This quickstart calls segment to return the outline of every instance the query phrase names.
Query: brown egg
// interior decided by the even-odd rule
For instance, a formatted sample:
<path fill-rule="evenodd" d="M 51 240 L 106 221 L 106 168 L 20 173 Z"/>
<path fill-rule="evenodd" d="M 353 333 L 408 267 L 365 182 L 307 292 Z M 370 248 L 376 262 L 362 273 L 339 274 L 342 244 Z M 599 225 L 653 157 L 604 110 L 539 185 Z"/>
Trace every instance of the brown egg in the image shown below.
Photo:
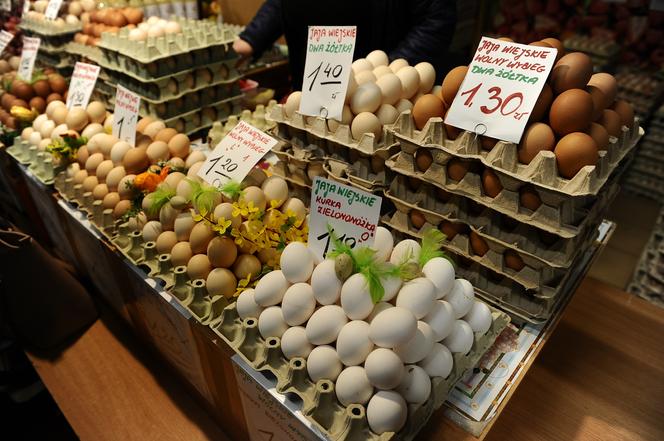
<path fill-rule="evenodd" d="M 454 140 L 458 137 L 462 130 L 456 127 L 446 124 L 444 124 L 446 134 L 448 139 Z M 448 108 L 445 114 L 445 118 L 447 116 L 447 112 L 449 112 Z"/>
<path fill-rule="evenodd" d="M 196 254 L 187 262 L 187 274 L 191 280 L 200 279 L 206 279 L 208 275 L 212 269 L 210 262 L 206 254 Z"/>
<path fill-rule="evenodd" d="M 520 205 L 532 211 L 537 211 L 542 203 L 541 199 L 534 187 L 529 185 L 525 185 L 519 189 L 519 195 Z"/>
<path fill-rule="evenodd" d="M 136 25 L 143 21 L 143 12 L 140 8 L 128 7 L 123 10 L 123 13 L 128 23 L 131 24 Z"/>
<path fill-rule="evenodd" d="M 597 146 L 591 136 L 587 134 L 578 132 L 574 132 L 565 136 L 558 141 L 554 151 L 558 167 L 559 174 L 564 178 L 571 179 L 586 165 L 596 165 L 599 156 Z"/>
<path fill-rule="evenodd" d="M 267 201 L 264 193 L 261 188 L 255 186 L 251 186 L 245 188 L 242 193 L 241 199 L 243 199 L 247 203 L 252 202 L 254 206 L 259 208 L 259 210 L 264 210 L 266 206 Z"/>
<path fill-rule="evenodd" d="M 35 93 L 31 85 L 21 80 L 17 79 L 12 82 L 11 87 L 11 91 L 16 97 L 25 101 L 29 101 L 35 94 Z"/>
<path fill-rule="evenodd" d="M 537 121 L 541 121 L 546 115 L 550 107 L 553 100 L 553 93 L 551 87 L 545 83 L 534 107 L 529 118 L 529 122 Z"/>
<path fill-rule="evenodd" d="M 484 194 L 494 199 L 503 189 L 502 183 L 496 173 L 493 170 L 486 168 L 482 174 L 482 185 L 484 192 Z"/>
<path fill-rule="evenodd" d="M 631 127 L 634 121 L 634 110 L 631 104 L 623 100 L 618 100 L 613 104 L 612 108 L 620 117 L 622 126 L 626 126 Z"/>
<path fill-rule="evenodd" d="M 126 173 L 131 174 L 137 174 L 146 170 L 150 163 L 149 159 L 146 152 L 147 148 L 141 148 L 137 147 L 131 149 L 126 152 L 122 160 L 122 165 L 124 166 Z"/>
<path fill-rule="evenodd" d="M 474 231 L 470 230 L 470 245 L 472 252 L 476 255 L 480 256 L 484 256 L 488 252 L 489 248 L 487 242 L 478 234 Z"/>
<path fill-rule="evenodd" d="M 151 164 L 155 164 L 161 161 L 165 161 L 169 159 L 169 151 L 168 146 L 166 142 L 160 141 L 154 141 L 147 147 L 146 152 Z"/>
<path fill-rule="evenodd" d="M 47 105 L 52 102 L 55 101 L 63 101 L 63 96 L 57 93 L 52 93 L 46 98 Z"/>
<path fill-rule="evenodd" d="M 118 193 L 116 192 L 110 192 L 106 194 L 106 195 L 103 199 L 102 204 L 104 209 L 114 209 L 119 202 L 120 202 L 120 197 Z"/>
<path fill-rule="evenodd" d="M 223 296 L 230 299 L 234 294 L 237 287 L 237 280 L 234 274 L 226 268 L 216 268 L 209 272 L 206 282 L 207 290 L 210 296 Z"/>
<path fill-rule="evenodd" d="M 370 158 L 371 171 L 375 174 L 382 173 L 385 169 L 385 159 L 378 155 L 372 155 Z M 308 169 L 308 173 L 312 173 L 311 163 Z M 322 165 L 321 167 L 320 173 L 323 174 Z M 314 169 L 315 173 L 318 168 Z"/>
<path fill-rule="evenodd" d="M 610 136 L 620 137 L 621 133 L 622 123 L 621 118 L 619 114 L 613 110 L 609 109 L 605 109 L 602 114 L 600 118 L 597 122 L 605 127 Z"/>
<path fill-rule="evenodd" d="M 161 130 L 160 130 L 155 137 L 154 141 L 161 141 L 167 143 L 176 135 L 179 133 L 174 129 L 172 128 L 166 128 Z"/>
<path fill-rule="evenodd" d="M 518 253 L 512 250 L 506 250 L 504 253 L 504 262 L 506 267 L 514 270 L 518 272 L 522 270 L 525 266 L 524 261 Z"/>
<path fill-rule="evenodd" d="M 604 108 L 610 107 L 614 101 L 616 97 L 617 91 L 617 83 L 615 79 L 611 74 L 605 73 L 597 73 L 593 74 L 588 82 L 588 86 L 595 86 L 604 94 L 605 98 L 604 104 Z"/>
<path fill-rule="evenodd" d="M 480 136 L 480 144 L 482 149 L 490 152 L 498 141 L 497 139 L 486 136 Z"/>
<path fill-rule="evenodd" d="M 150 117 L 143 117 L 145 118 L 140 119 L 136 125 L 136 131 L 139 133 L 143 133 L 143 130 L 151 123 L 155 121 L 155 119 Z"/>
<path fill-rule="evenodd" d="M 49 86 L 54 93 L 63 94 L 67 91 L 67 83 L 61 75 L 57 74 L 52 74 L 48 76 Z"/>
<path fill-rule="evenodd" d="M 443 220 L 439 225 L 439 228 L 442 233 L 445 234 L 447 240 L 451 242 L 457 234 L 462 234 L 467 228 L 466 224 L 452 222 L 447 220 Z"/>
<path fill-rule="evenodd" d="M 78 170 L 73 177 L 73 181 L 74 185 L 81 184 L 82 184 L 84 180 L 88 177 L 88 174 L 86 170 Z"/>
<path fill-rule="evenodd" d="M 437 117 L 443 117 L 446 110 L 443 101 L 438 97 L 432 94 L 424 94 L 415 103 L 412 110 L 412 113 L 417 129 L 422 130 L 430 118 Z"/>
<path fill-rule="evenodd" d="M 176 245 L 178 241 L 175 232 L 171 231 L 164 231 L 157 237 L 156 242 L 156 249 L 159 254 L 166 254 L 171 252 L 172 248 Z"/>
<path fill-rule="evenodd" d="M 551 48 L 554 46 L 552 46 L 548 43 L 541 41 L 538 41 L 527 44 L 530 46 L 543 47 Z"/>
<path fill-rule="evenodd" d="M 105 196 L 109 193 L 109 190 L 106 184 L 102 183 L 101 183 L 94 187 L 94 188 L 92 192 L 93 194 L 93 198 L 96 200 L 103 200 Z"/>
<path fill-rule="evenodd" d="M 47 98 L 50 93 L 51 93 L 51 89 L 48 81 L 42 79 L 37 81 L 33 84 L 33 88 L 36 95 L 43 98 Z"/>
<path fill-rule="evenodd" d="M 593 102 L 589 93 L 580 89 L 570 89 L 558 95 L 552 104 L 549 114 L 549 121 L 551 127 L 557 135 L 562 136 L 574 132 L 585 131 L 590 124 L 593 110 Z"/>
<path fill-rule="evenodd" d="M 519 144 L 517 152 L 519 162 L 525 164 L 529 164 L 537 155 L 540 151 L 544 150 L 553 151 L 555 144 L 555 137 L 551 128 L 547 124 L 536 122 L 529 125 L 526 129 Z"/>
<path fill-rule="evenodd" d="M 464 79 L 468 68 L 467 66 L 458 66 L 451 70 L 445 77 L 442 83 L 441 95 L 443 100 L 448 107 L 451 105 Z"/>
<path fill-rule="evenodd" d="M 470 166 L 469 162 L 454 158 L 450 160 L 447 164 L 447 174 L 449 178 L 455 181 L 461 181 L 469 170 Z"/>
<path fill-rule="evenodd" d="M 541 42 L 546 43 L 553 47 L 557 49 L 556 61 L 557 61 L 565 55 L 565 49 L 563 43 L 559 40 L 555 38 L 545 38 L 541 40 Z"/>
<path fill-rule="evenodd" d="M 87 146 L 83 146 L 78 149 L 77 154 L 77 159 L 78 163 L 82 166 L 84 166 L 87 161 L 89 157 Z"/>
<path fill-rule="evenodd" d="M 502 36 L 504 37 L 499 37 L 498 40 L 509 42 L 513 42 L 515 41 L 511 38 L 507 37 Z"/>
<path fill-rule="evenodd" d="M 237 279 L 241 280 L 246 278 L 251 275 L 252 280 L 258 277 L 261 271 L 262 265 L 258 258 L 252 254 L 240 254 L 237 258 L 232 268 L 233 272 Z"/>
<path fill-rule="evenodd" d="M 554 66 L 552 70 L 550 80 L 554 93 L 559 94 L 570 89 L 584 89 L 592 75 L 593 68 L 591 59 L 586 54 L 579 52 L 572 52 L 562 57 Z"/>
<path fill-rule="evenodd" d="M 409 217 L 412 224 L 415 229 L 418 230 L 422 228 L 426 222 L 426 220 L 424 216 L 420 211 L 414 209 L 410 211 Z"/>
<path fill-rule="evenodd" d="M 231 268 L 237 257 L 237 248 L 234 242 L 234 240 L 226 236 L 216 236 L 208 243 L 207 250 L 207 255 L 213 267 L 220 268 Z"/>
<path fill-rule="evenodd" d="M 95 187 L 99 184 L 96 176 L 88 176 L 83 180 L 82 184 L 82 188 L 84 192 L 92 192 Z"/>
<path fill-rule="evenodd" d="M 426 148 L 419 148 L 415 153 L 415 159 L 416 165 L 419 171 L 424 172 L 430 167 L 433 162 L 433 158 L 431 152 Z"/>
<path fill-rule="evenodd" d="M 410 190 L 414 192 L 416 192 L 419 190 L 420 186 L 422 183 L 422 181 L 414 177 L 408 176 L 407 179 L 407 184 Z"/>
<path fill-rule="evenodd" d="M 169 140 L 168 144 L 168 148 L 170 152 L 171 156 L 180 158 L 185 159 L 190 151 L 190 140 L 186 135 L 182 134 L 176 134 Z"/>
<path fill-rule="evenodd" d="M 438 187 L 434 187 L 435 191 L 435 195 L 438 200 L 442 202 L 447 202 L 451 199 L 452 195 L 452 194 L 443 189 Z"/>
<path fill-rule="evenodd" d="M 587 132 L 594 140 L 599 150 L 606 150 L 609 144 L 609 134 L 605 127 L 598 123 L 592 122 Z"/>
<path fill-rule="evenodd" d="M 174 267 L 186 265 L 191 258 L 193 254 L 191 247 L 189 242 L 183 241 L 184 242 L 179 242 L 172 248 L 171 253 L 171 261 Z"/>
<path fill-rule="evenodd" d="M 588 86 L 585 89 L 591 96 L 593 103 L 592 121 L 596 121 L 600 116 L 605 107 L 606 98 L 604 94 L 600 89 L 595 86 Z"/>
<path fill-rule="evenodd" d="M 203 222 L 198 222 L 193 228 L 190 234 L 189 240 L 191 247 L 193 253 L 197 254 L 201 253 L 205 253 L 210 242 L 215 236 L 214 231 L 207 224 Z"/>
<path fill-rule="evenodd" d="M 29 102 L 29 106 L 31 109 L 33 108 L 37 110 L 37 112 L 41 114 L 45 112 L 46 104 L 45 99 L 39 96 L 37 96 L 32 98 Z"/>
<path fill-rule="evenodd" d="M 113 215 L 114 219 L 119 219 L 131 209 L 131 201 L 129 200 L 120 200 L 115 206 L 113 210 Z"/>

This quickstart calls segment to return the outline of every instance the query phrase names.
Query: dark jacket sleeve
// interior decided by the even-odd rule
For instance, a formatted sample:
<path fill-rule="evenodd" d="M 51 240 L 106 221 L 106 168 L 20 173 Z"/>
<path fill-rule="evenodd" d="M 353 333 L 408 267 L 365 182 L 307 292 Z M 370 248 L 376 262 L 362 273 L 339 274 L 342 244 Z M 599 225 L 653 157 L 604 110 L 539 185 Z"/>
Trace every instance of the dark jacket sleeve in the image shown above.
<path fill-rule="evenodd" d="M 435 60 L 445 56 L 453 37 L 457 18 L 455 0 L 427 0 L 412 2 L 412 19 L 413 25 L 406 35 L 393 51 L 389 53 L 389 59 L 404 58 L 412 64 L 422 61 L 429 60 L 436 64 Z"/>
<path fill-rule="evenodd" d="M 240 38 L 248 42 L 252 47 L 254 52 L 253 57 L 259 57 L 267 48 L 268 50 L 283 33 L 282 0 L 266 0 L 257 12 L 253 19 L 239 35 Z"/>

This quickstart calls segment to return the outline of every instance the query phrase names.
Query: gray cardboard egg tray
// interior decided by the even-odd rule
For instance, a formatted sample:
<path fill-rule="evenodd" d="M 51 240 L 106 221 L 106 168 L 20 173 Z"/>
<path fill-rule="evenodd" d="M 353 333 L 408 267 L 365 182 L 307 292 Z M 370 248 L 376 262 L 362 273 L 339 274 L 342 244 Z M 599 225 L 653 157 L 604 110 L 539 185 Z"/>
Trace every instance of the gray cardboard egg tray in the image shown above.
<path fill-rule="evenodd" d="M 376 143 L 375 136 L 371 133 L 364 133 L 358 141 L 354 140 L 351 134 L 350 127 L 341 123 L 335 132 L 331 132 L 328 127 L 326 119 L 319 117 L 315 117 L 305 116 L 296 111 L 290 118 L 286 116 L 282 105 L 278 105 L 272 108 L 268 118 L 277 123 L 278 133 L 284 139 L 289 139 L 295 136 L 301 139 L 305 138 L 299 132 L 307 132 L 309 140 L 315 138 L 326 140 L 330 143 L 357 150 L 365 154 L 370 155 L 386 146 L 391 146 L 396 142 L 392 133 L 386 126 L 383 129 L 381 140 Z M 320 144 L 320 142 L 312 142 L 316 144 Z"/>
<path fill-rule="evenodd" d="M 100 65 L 102 68 L 100 61 L 102 57 L 101 49 L 95 46 L 86 45 L 78 43 L 74 41 L 70 41 L 65 47 L 64 50 L 68 53 L 75 56 L 87 59 L 94 63 Z"/>
<path fill-rule="evenodd" d="M 53 22 L 46 20 L 35 20 L 27 17 L 23 17 L 18 27 L 28 33 L 32 33 L 49 38 L 66 37 L 72 39 L 71 35 L 82 30 L 82 24 L 78 24 L 74 25 L 65 23 L 63 26 L 56 26 Z"/>
<path fill-rule="evenodd" d="M 256 108 L 252 113 L 249 109 L 245 109 L 238 115 L 230 115 L 224 124 L 216 120 L 208 134 L 208 144 L 213 148 L 218 145 L 225 136 L 237 125 L 240 120 L 244 121 L 251 125 L 264 131 L 269 132 L 274 128 L 273 124 L 265 119 L 265 114 L 272 106 L 276 105 L 276 100 L 270 100 L 266 109 L 264 105 L 260 104 L 256 106 Z"/>
<path fill-rule="evenodd" d="M 121 72 L 110 69 L 105 69 L 111 83 L 119 84 L 136 93 L 145 99 L 155 103 L 160 103 L 182 97 L 190 93 L 220 85 L 236 83 L 241 77 L 235 67 L 236 60 L 232 59 L 211 64 L 199 69 L 208 69 L 212 75 L 211 82 L 205 82 L 196 75 L 196 70 L 192 69 L 153 81 L 137 80 L 128 72 Z M 176 94 L 169 90 L 169 85 L 173 80 L 178 85 Z M 236 95 L 240 92 L 238 86 Z"/>
<path fill-rule="evenodd" d="M 494 170 L 505 187 L 510 186 L 513 181 L 532 184 L 542 193 L 547 192 L 567 197 L 597 194 L 617 166 L 635 145 L 644 133 L 636 118 L 631 127 L 623 126 L 621 138 L 611 137 L 611 142 L 606 151 L 599 151 L 599 160 L 596 166 L 585 166 L 571 179 L 561 178 L 558 173 L 555 154 L 550 151 L 542 151 L 527 165 L 519 163 L 517 156 L 517 144 L 500 140 L 490 151 L 482 150 L 479 138 L 472 132 L 464 131 L 454 140 L 447 139 L 442 118 L 431 118 L 421 131 L 417 131 L 410 110 L 401 114 L 392 128 L 395 137 L 401 142 L 403 151 L 413 155 L 418 148 L 423 147 L 432 151 L 441 151 L 461 159 L 479 160 L 484 165 Z"/>
<path fill-rule="evenodd" d="M 514 179 L 503 181 L 503 189 L 494 199 L 482 193 L 481 174 L 469 170 L 459 183 L 447 177 L 446 163 L 454 156 L 441 150 L 432 150 L 433 162 L 429 168 L 423 173 L 416 168 L 414 155 L 402 151 L 389 159 L 385 164 L 394 174 L 399 174 L 425 181 L 450 193 L 466 197 L 478 203 L 515 219 L 520 222 L 525 223 L 566 238 L 574 237 L 582 231 L 590 210 L 601 196 L 579 196 L 571 198 L 557 193 L 538 191 L 543 204 L 534 212 L 520 205 L 519 196 L 519 189 L 524 185 L 521 181 Z M 625 163 L 615 170 L 612 179 L 616 179 L 624 170 Z"/>
<path fill-rule="evenodd" d="M 240 319 L 234 303 L 223 309 L 220 319 L 211 324 L 212 329 L 250 365 L 256 370 L 271 372 L 277 379 L 276 391 L 283 394 L 294 393 L 302 400 L 302 414 L 330 439 L 337 441 L 362 441 L 413 440 L 425 425 L 435 410 L 441 407 L 455 384 L 468 372 L 476 366 L 479 361 L 511 321 L 508 315 L 491 307 L 492 319 L 491 328 L 483 335 L 475 334 L 473 347 L 468 354 L 454 354 L 454 363 L 452 371 L 447 378 L 436 377 L 432 379 L 431 394 L 427 401 L 419 405 L 410 405 L 408 419 L 405 426 L 399 433 L 389 432 L 379 435 L 371 431 L 366 419 L 366 409 L 364 405 L 352 404 L 346 407 L 340 404 L 336 398 L 334 381 L 324 379 L 314 383 L 309 379 L 304 358 L 297 357 L 287 360 L 281 352 L 280 339 L 275 337 L 263 339 L 258 330 L 256 318 Z"/>
<path fill-rule="evenodd" d="M 215 22 L 200 20 L 176 19 L 182 27 L 182 32 L 178 34 L 168 34 L 161 37 L 149 37 L 143 41 L 131 41 L 128 37 L 130 30 L 126 27 L 120 29 L 118 33 L 102 33 L 98 46 L 103 50 L 105 59 L 119 61 L 121 57 L 134 60 L 143 65 L 159 60 L 189 53 L 193 55 L 195 61 L 200 50 L 212 49 L 207 53 L 211 58 L 197 64 L 203 64 L 220 60 L 224 58 L 227 52 L 232 51 L 231 46 L 236 34 L 234 30 L 228 27 L 219 27 Z M 184 64 L 185 68 L 191 67 L 192 63 L 188 65 Z M 220 50 L 219 46 L 226 47 Z M 182 60 L 190 58 L 186 57 Z"/>
<path fill-rule="evenodd" d="M 485 239 L 491 247 L 504 250 L 508 248 L 552 267 L 559 268 L 568 268 L 585 243 L 598 233 L 593 225 L 602 213 L 602 209 L 594 209 L 591 219 L 581 233 L 571 238 L 562 238 L 557 235 L 554 244 L 547 244 L 540 239 L 541 233 L 528 224 L 515 222 L 511 225 L 505 223 L 501 214 L 484 208 L 481 213 L 475 214 L 473 207 L 469 207 L 465 198 L 454 195 L 445 203 L 433 196 L 434 190 L 429 184 L 421 183 L 416 192 L 410 189 L 404 177 L 397 175 L 389 187 L 384 193 L 385 197 L 391 200 L 399 211 L 408 214 L 414 209 L 422 213 L 428 224 L 436 227 L 444 220 L 456 223 L 463 223 Z M 615 183 L 607 191 L 616 191 Z"/>
<path fill-rule="evenodd" d="M 42 183 L 46 185 L 53 184 L 55 175 L 61 168 L 54 164 L 54 158 L 47 152 L 39 151 L 38 147 L 31 144 L 27 141 L 22 140 L 20 136 L 14 138 L 14 144 L 6 148 L 7 153 L 8 153 L 23 165 L 28 165 L 28 168 L 37 179 Z"/>

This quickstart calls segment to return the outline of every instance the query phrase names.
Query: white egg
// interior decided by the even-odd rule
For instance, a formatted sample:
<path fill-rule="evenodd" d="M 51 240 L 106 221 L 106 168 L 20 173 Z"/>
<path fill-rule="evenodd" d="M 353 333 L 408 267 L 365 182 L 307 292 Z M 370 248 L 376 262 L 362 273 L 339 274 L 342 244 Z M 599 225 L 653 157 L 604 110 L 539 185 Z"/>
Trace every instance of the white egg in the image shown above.
<path fill-rule="evenodd" d="M 61 135 L 65 133 L 69 130 L 68 126 L 65 124 L 61 124 L 57 126 L 56 126 L 51 133 L 50 139 L 55 140 L 62 140 L 62 139 Z"/>
<path fill-rule="evenodd" d="M 376 315 L 370 323 L 369 337 L 374 344 L 380 347 L 391 348 L 395 347 L 408 341 L 415 335 L 417 328 L 417 320 L 410 310 L 398 307 L 394 307 L 385 310 Z"/>
<path fill-rule="evenodd" d="M 372 113 L 378 109 L 382 102 L 382 96 L 380 88 L 374 83 L 368 82 L 361 85 L 360 84 L 350 100 L 350 105 L 352 112 L 356 115 L 365 112 Z"/>
<path fill-rule="evenodd" d="M 290 285 L 280 270 L 276 270 L 267 274 L 260 279 L 255 288 L 255 292 L 254 296 L 256 303 L 264 307 L 280 304 L 286 291 Z"/>
<path fill-rule="evenodd" d="M 435 301 L 430 311 L 422 320 L 430 326 L 434 334 L 434 341 L 440 341 L 449 335 L 452 331 L 454 326 L 455 318 L 454 310 L 449 302 L 442 300 Z"/>
<path fill-rule="evenodd" d="M 34 130 L 38 131 L 42 130 L 41 129 L 42 124 L 48 120 L 48 118 L 46 114 L 42 114 L 38 116 L 37 116 L 33 122 L 32 126 Z"/>
<path fill-rule="evenodd" d="M 426 277 L 433 283 L 436 289 L 436 299 L 440 299 L 446 296 L 453 288 L 455 280 L 455 271 L 453 266 L 449 260 L 442 257 L 437 257 L 430 260 L 423 266 L 422 271 Z"/>
<path fill-rule="evenodd" d="M 452 333 L 441 342 L 445 346 L 453 353 L 458 353 L 467 354 L 472 347 L 474 340 L 473 332 L 469 324 L 462 320 L 456 320 L 454 326 Z"/>
<path fill-rule="evenodd" d="M 400 357 L 405 364 L 417 363 L 429 355 L 434 343 L 434 334 L 430 326 L 426 323 L 418 320 L 416 333 L 409 341 L 394 348 L 394 352 Z"/>
<path fill-rule="evenodd" d="M 50 138 L 51 133 L 55 128 L 55 122 L 50 120 L 45 120 L 41 125 L 39 132 L 43 140 L 45 138 Z"/>
<path fill-rule="evenodd" d="M 283 334 L 281 338 L 281 348 L 284 355 L 289 360 L 295 357 L 307 358 L 313 349 L 313 347 L 309 342 L 306 335 L 306 330 L 300 326 L 296 326 L 287 329 Z"/>
<path fill-rule="evenodd" d="M 396 391 L 400 393 L 408 403 L 415 404 L 419 404 L 423 403 L 429 398 L 431 391 L 431 381 L 428 374 L 421 367 L 414 365 L 406 366 L 404 375 L 402 380 Z"/>
<path fill-rule="evenodd" d="M 32 134 L 34 131 L 35 130 L 31 127 L 27 127 L 23 129 L 21 133 L 21 139 L 25 141 L 28 141 L 30 134 Z"/>
<path fill-rule="evenodd" d="M 327 305 L 320 308 L 314 312 L 307 323 L 306 328 L 307 336 L 310 342 L 315 345 L 321 345 L 333 343 L 337 338 L 340 331 L 347 322 L 347 318 L 342 308 L 336 305 Z"/>
<path fill-rule="evenodd" d="M 392 72 L 381 76 L 376 82 L 376 84 L 381 91 L 382 101 L 383 104 L 393 105 L 401 98 L 402 92 L 402 85 L 398 76 Z"/>
<path fill-rule="evenodd" d="M 387 66 L 389 62 L 388 56 L 384 51 L 380 50 L 374 50 L 366 56 L 366 60 L 372 64 L 374 68 L 380 66 Z"/>
<path fill-rule="evenodd" d="M 453 367 L 453 356 L 447 347 L 439 343 L 435 343 L 429 355 L 418 363 L 430 377 L 438 377 L 447 378 Z"/>
<path fill-rule="evenodd" d="M 297 326 L 307 321 L 314 311 L 316 303 L 311 286 L 306 283 L 295 283 L 286 290 L 283 297 L 281 306 L 284 318 L 287 324 L 291 326 Z"/>
<path fill-rule="evenodd" d="M 182 30 L 180 24 L 174 21 L 169 21 L 164 27 L 165 33 L 170 34 L 176 34 L 182 32 Z"/>
<path fill-rule="evenodd" d="M 307 358 L 307 371 L 312 381 L 316 382 L 323 379 L 327 379 L 332 381 L 336 380 L 342 369 L 342 364 L 334 348 L 327 345 L 318 346 L 313 349 Z"/>
<path fill-rule="evenodd" d="M 421 277 L 412 280 L 404 284 L 401 288 L 397 297 L 396 306 L 402 307 L 411 311 L 417 319 L 423 318 L 431 309 L 435 296 L 435 288 L 432 282 L 426 278 Z"/>
<path fill-rule="evenodd" d="M 377 434 L 381 434 L 387 432 L 397 432 L 402 429 L 405 424 L 407 417 L 407 405 L 404 399 L 399 393 L 392 391 L 379 391 L 372 397 L 367 406 L 367 421 L 372 431 Z"/>
<path fill-rule="evenodd" d="M 359 58 L 352 63 L 351 68 L 354 74 L 356 75 L 361 72 L 364 71 L 369 71 L 373 70 L 374 66 L 370 61 L 364 58 Z"/>
<path fill-rule="evenodd" d="M 396 71 L 396 76 L 400 79 L 402 86 L 402 91 L 401 98 L 409 99 L 418 92 L 419 87 L 420 83 L 419 73 L 414 67 L 410 66 L 406 66 Z"/>
<path fill-rule="evenodd" d="M 394 244 L 394 240 L 391 232 L 384 227 L 380 226 L 375 230 L 375 236 L 374 243 L 372 247 L 375 251 L 376 249 L 375 259 L 380 262 L 386 262 L 390 257 Z"/>
<path fill-rule="evenodd" d="M 145 224 L 142 231 L 144 241 L 155 241 L 158 236 L 163 232 L 163 229 L 161 223 L 157 221 L 150 221 Z"/>
<path fill-rule="evenodd" d="M 291 117 L 296 111 L 299 111 L 299 109 L 302 93 L 299 91 L 295 91 L 290 94 L 287 99 L 283 106 L 283 110 L 287 117 Z"/>
<path fill-rule="evenodd" d="M 393 250 L 390 257 L 390 262 L 395 265 L 399 265 L 405 262 L 417 262 L 419 259 L 421 248 L 420 244 L 414 240 L 410 239 L 406 239 L 401 241 L 394 246 Z"/>
<path fill-rule="evenodd" d="M 374 306 L 366 279 L 362 273 L 356 273 L 347 279 L 342 286 L 340 299 L 342 308 L 350 320 L 361 320 L 367 317 L 371 312 Z"/>
<path fill-rule="evenodd" d="M 420 62 L 413 67 L 418 71 L 420 81 L 418 91 L 421 93 L 429 93 L 434 85 L 436 78 L 436 73 L 434 67 L 430 63 L 426 62 Z"/>
<path fill-rule="evenodd" d="M 396 110 L 400 113 L 404 113 L 403 112 L 412 110 L 414 104 L 410 101 L 405 99 L 400 99 L 395 105 Z"/>
<path fill-rule="evenodd" d="M 381 302 L 377 303 L 371 313 L 365 320 L 366 322 L 371 323 L 376 316 L 381 312 L 387 309 L 392 308 L 395 306 L 385 301 Z"/>
<path fill-rule="evenodd" d="M 384 289 L 384 294 L 381 300 L 387 302 L 391 301 L 398 293 L 402 286 L 403 281 L 400 277 L 394 276 L 391 276 L 380 279 L 382 285 Z"/>
<path fill-rule="evenodd" d="M 402 58 L 400 58 L 392 61 L 389 65 L 390 69 L 395 73 L 396 73 L 403 68 L 409 66 L 409 65 L 408 61 Z"/>
<path fill-rule="evenodd" d="M 363 364 L 366 358 L 373 349 L 375 344 L 369 339 L 369 324 L 361 320 L 354 320 L 346 324 L 339 333 L 336 344 L 336 349 L 340 359 L 345 366 L 353 366 Z"/>
<path fill-rule="evenodd" d="M 270 306 L 261 312 L 258 318 L 258 328 L 262 337 L 266 339 L 270 337 L 281 337 L 288 327 L 283 317 L 283 314 L 281 308 L 277 306 Z"/>
<path fill-rule="evenodd" d="M 453 287 L 449 294 L 446 296 L 446 300 L 450 303 L 455 313 L 455 318 L 460 318 L 467 314 L 473 306 L 474 298 L 474 290 L 471 283 L 464 279 L 456 279 Z"/>
<path fill-rule="evenodd" d="M 491 311 L 487 305 L 483 302 L 475 301 L 471 309 L 462 319 L 467 322 L 475 333 L 484 334 L 490 329 L 492 321 Z"/>
<path fill-rule="evenodd" d="M 398 119 L 399 113 L 393 105 L 387 104 L 382 104 L 378 110 L 376 111 L 376 115 L 383 126 L 392 124 Z"/>
<path fill-rule="evenodd" d="M 393 389 L 399 385 L 403 376 L 404 370 L 404 366 L 402 361 L 399 356 L 390 349 L 382 348 L 377 348 L 368 355 L 364 365 L 370 383 L 375 387 L 379 389 Z"/>
<path fill-rule="evenodd" d="M 158 26 L 152 26 L 148 29 L 147 33 L 147 37 L 151 37 L 156 38 L 161 37 L 164 35 L 164 31 L 163 27 L 156 25 Z"/>
<path fill-rule="evenodd" d="M 311 284 L 314 296 L 317 302 L 322 305 L 327 305 L 336 303 L 340 296 L 342 283 L 336 275 L 335 266 L 335 261 L 332 259 L 326 259 L 316 266 L 311 275 Z"/>
<path fill-rule="evenodd" d="M 101 124 L 95 123 L 91 123 L 83 129 L 82 133 L 81 131 L 81 136 L 86 138 L 89 139 L 93 136 L 99 133 L 103 133 L 103 127 Z"/>
<path fill-rule="evenodd" d="M 359 404 L 363 405 L 368 403 L 373 393 L 373 388 L 369 381 L 364 368 L 360 366 L 351 366 L 344 369 L 339 375 L 336 381 L 335 390 L 338 400 L 342 405 L 347 406 L 354 404 Z"/>
<path fill-rule="evenodd" d="M 254 296 L 255 290 L 250 288 L 245 290 L 239 295 L 236 303 L 236 307 L 239 317 L 243 319 L 252 318 L 258 318 L 263 310 L 263 308 L 255 302 Z"/>
<path fill-rule="evenodd" d="M 150 16 L 146 21 L 148 25 L 155 25 L 159 23 L 160 19 L 158 16 Z"/>
<path fill-rule="evenodd" d="M 280 266 L 284 276 L 290 283 L 305 282 L 309 279 L 312 273 L 314 264 L 312 255 L 306 245 L 301 242 L 292 242 L 285 247 L 280 258 Z"/>
<path fill-rule="evenodd" d="M 38 145 L 42 139 L 42 137 L 39 131 L 33 131 L 29 136 L 28 142 L 32 145 Z"/>
<path fill-rule="evenodd" d="M 130 30 L 128 35 L 128 39 L 131 41 L 142 41 L 146 39 L 148 35 L 147 30 L 150 28 L 145 29 L 138 27 L 140 28 L 135 28 Z"/>

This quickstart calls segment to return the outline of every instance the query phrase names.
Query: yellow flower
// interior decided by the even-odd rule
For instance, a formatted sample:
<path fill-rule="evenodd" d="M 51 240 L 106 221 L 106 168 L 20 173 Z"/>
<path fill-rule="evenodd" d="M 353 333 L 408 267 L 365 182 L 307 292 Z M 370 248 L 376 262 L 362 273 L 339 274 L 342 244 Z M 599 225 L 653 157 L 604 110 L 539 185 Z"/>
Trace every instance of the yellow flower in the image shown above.
<path fill-rule="evenodd" d="M 272 200 L 271 199 L 270 204 L 271 209 L 277 209 L 282 203 L 282 201 L 280 200 Z"/>
<path fill-rule="evenodd" d="M 227 220 L 222 217 L 221 217 L 217 220 L 216 224 L 212 226 L 212 229 L 221 235 L 224 235 L 229 227 L 230 227 L 232 223 L 231 220 Z"/>
<path fill-rule="evenodd" d="M 241 216 L 245 218 L 249 217 L 250 215 L 259 211 L 259 208 L 254 206 L 253 201 L 246 202 L 244 199 L 241 199 L 233 203 L 233 209 L 232 216 L 234 217 Z"/>
<path fill-rule="evenodd" d="M 194 212 L 193 214 L 192 212 L 192 218 L 195 222 L 199 222 L 203 220 L 204 220 L 204 218 L 203 216 L 199 214 Z"/>

